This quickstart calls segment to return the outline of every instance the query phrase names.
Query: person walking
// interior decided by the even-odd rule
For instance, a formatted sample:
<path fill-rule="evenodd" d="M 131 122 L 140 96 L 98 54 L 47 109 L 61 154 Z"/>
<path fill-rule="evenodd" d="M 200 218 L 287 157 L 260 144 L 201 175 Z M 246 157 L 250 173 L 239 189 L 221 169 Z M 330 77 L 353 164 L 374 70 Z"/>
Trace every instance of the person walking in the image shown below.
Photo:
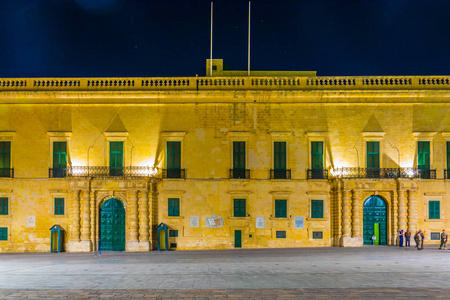
<path fill-rule="evenodd" d="M 420 250 L 422 249 L 421 245 L 423 245 L 423 241 L 421 231 L 420 229 L 419 232 L 416 234 L 417 238 L 416 242 L 417 244 L 417 249 Z"/>
<path fill-rule="evenodd" d="M 404 234 L 405 240 L 405 247 L 410 247 L 410 243 L 411 233 L 408 228 L 407 230 Z"/>
<path fill-rule="evenodd" d="M 448 238 L 448 235 L 445 231 L 445 229 L 443 229 L 441 234 L 440 236 L 441 244 L 440 242 L 440 246 L 439 250 L 440 249 L 446 250 Z"/>
<path fill-rule="evenodd" d="M 399 237 L 399 247 L 403 247 L 403 230 L 400 230 L 399 235 L 398 233 Z"/>

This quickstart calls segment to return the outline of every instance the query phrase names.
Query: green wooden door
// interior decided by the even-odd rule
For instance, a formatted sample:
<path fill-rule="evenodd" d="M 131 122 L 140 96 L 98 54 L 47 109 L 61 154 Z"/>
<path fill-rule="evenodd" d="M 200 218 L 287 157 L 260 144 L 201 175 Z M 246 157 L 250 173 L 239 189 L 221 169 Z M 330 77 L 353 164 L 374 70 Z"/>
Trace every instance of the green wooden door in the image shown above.
<path fill-rule="evenodd" d="M 122 202 L 115 198 L 111 198 L 106 201 L 103 205 L 100 211 L 100 230 L 101 248 L 102 250 L 123 251 L 125 250 L 125 212 L 124 207 Z"/>
<path fill-rule="evenodd" d="M 235 248 L 241 248 L 242 246 L 242 241 L 241 230 L 235 230 Z"/>
<path fill-rule="evenodd" d="M 373 235 L 377 236 L 375 244 L 383 245 L 387 245 L 387 209 L 385 201 L 381 197 L 377 196 L 371 196 L 364 201 L 363 216 L 363 236 L 365 245 L 372 245 L 372 241 L 371 238 Z M 375 235 L 377 234 L 380 236 Z"/>

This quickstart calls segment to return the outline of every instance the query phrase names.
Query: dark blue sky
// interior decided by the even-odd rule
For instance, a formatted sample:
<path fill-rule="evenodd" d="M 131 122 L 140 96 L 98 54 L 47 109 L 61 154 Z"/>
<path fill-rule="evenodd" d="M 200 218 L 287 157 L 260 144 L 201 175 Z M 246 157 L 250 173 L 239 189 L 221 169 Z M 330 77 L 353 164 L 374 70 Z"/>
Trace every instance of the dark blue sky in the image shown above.
<path fill-rule="evenodd" d="M 210 32 L 210 1 L 176 0 L 0 0 L 0 77 L 125 76 L 186 76 L 205 75 L 206 60 L 209 56 Z M 450 75 L 450 0 L 414 0 L 370 0 L 364 1 L 338 0 L 280 1 L 252 0 L 251 69 L 256 70 L 316 70 L 319 76 L 336 75 Z M 248 0 L 214 1 L 214 58 L 222 58 L 230 70 L 247 70 L 247 32 Z"/>

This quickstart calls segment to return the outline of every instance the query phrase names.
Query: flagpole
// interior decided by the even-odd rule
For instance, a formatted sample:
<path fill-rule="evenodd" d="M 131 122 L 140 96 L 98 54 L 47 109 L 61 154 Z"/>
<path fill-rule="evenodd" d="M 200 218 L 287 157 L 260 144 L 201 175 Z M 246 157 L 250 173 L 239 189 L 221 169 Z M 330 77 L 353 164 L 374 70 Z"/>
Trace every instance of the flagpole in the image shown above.
<path fill-rule="evenodd" d="M 250 24 L 251 8 L 251 1 L 249 1 L 249 5 L 248 22 L 248 76 L 250 76 Z"/>
<path fill-rule="evenodd" d="M 213 3 L 211 0 L 211 21 L 210 38 L 210 76 L 212 76 L 212 70 L 213 72 L 212 64 L 212 60 L 213 42 Z"/>

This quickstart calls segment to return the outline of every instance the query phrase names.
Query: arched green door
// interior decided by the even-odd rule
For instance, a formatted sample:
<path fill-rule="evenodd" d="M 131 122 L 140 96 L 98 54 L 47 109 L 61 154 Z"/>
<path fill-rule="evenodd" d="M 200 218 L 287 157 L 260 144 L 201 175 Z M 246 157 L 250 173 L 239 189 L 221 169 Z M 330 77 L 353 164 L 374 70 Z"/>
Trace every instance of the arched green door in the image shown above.
<path fill-rule="evenodd" d="M 363 214 L 363 223 L 364 245 L 372 245 L 372 241 L 371 239 L 374 234 L 376 237 L 376 242 L 373 244 L 386 245 L 387 243 L 387 209 L 385 201 L 381 197 L 377 196 L 371 196 L 366 199 L 364 203 Z"/>
<path fill-rule="evenodd" d="M 100 210 L 100 230 L 101 248 L 102 250 L 123 251 L 125 250 L 125 212 L 124 207 L 122 202 L 114 198 L 110 198 L 104 202 Z"/>

